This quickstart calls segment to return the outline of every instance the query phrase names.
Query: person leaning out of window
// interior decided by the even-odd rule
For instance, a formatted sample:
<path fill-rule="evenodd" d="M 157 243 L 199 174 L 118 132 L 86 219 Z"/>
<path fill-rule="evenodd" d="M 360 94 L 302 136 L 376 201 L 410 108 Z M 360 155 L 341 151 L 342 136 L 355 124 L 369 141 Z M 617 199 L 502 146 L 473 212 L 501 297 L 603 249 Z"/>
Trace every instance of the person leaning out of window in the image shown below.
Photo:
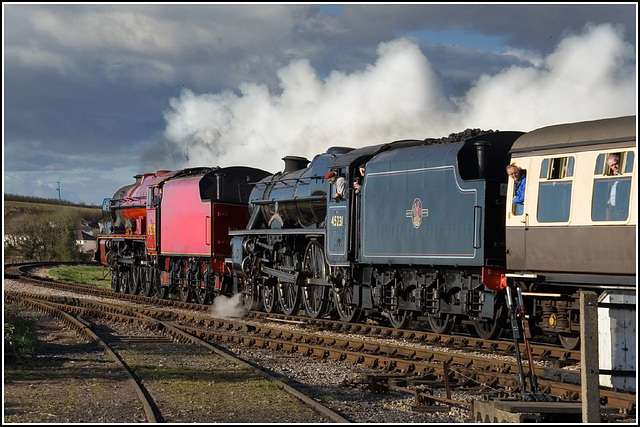
<path fill-rule="evenodd" d="M 363 183 L 365 171 L 365 164 L 361 164 L 358 168 L 358 173 L 354 180 L 353 186 L 355 191 L 355 194 L 360 194 Z"/>
<path fill-rule="evenodd" d="M 345 181 L 344 177 L 338 176 L 335 172 L 331 171 L 325 175 L 325 180 L 326 178 L 331 186 L 335 185 L 335 192 L 332 196 L 332 199 L 339 201 L 344 200 L 345 196 Z"/>
<path fill-rule="evenodd" d="M 626 218 L 627 214 L 621 207 L 621 203 L 617 199 L 617 188 L 620 181 L 616 180 L 611 186 L 607 203 L 606 220 L 620 220 Z M 620 176 L 620 156 L 617 154 L 610 154 L 607 159 L 607 163 L 609 167 L 609 171 L 608 175 L 613 176 Z"/>
<path fill-rule="evenodd" d="M 519 167 L 514 164 L 511 164 L 506 167 L 506 171 L 509 177 L 513 179 L 515 183 L 515 195 L 512 201 L 513 204 L 518 204 L 523 205 L 524 203 L 526 180 L 525 171 Z"/>

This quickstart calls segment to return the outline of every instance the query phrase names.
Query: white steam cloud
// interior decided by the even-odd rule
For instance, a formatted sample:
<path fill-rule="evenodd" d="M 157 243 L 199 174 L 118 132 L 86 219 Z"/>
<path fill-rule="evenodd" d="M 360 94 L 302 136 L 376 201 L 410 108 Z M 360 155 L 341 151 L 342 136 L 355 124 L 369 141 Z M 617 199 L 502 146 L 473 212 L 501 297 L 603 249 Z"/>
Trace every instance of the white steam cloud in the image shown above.
<path fill-rule="evenodd" d="M 245 82 L 239 87 L 240 95 L 227 91 L 216 94 L 195 94 L 187 89 L 170 101 L 171 109 L 165 113 L 165 140 L 189 156 L 185 166 L 208 165 L 244 165 L 258 167 L 274 172 L 283 169 L 281 158 L 287 155 L 301 155 L 310 159 L 332 146 L 359 147 L 408 138 L 440 137 L 469 128 L 527 131 L 551 124 L 636 114 L 635 50 L 623 38 L 620 29 L 612 25 L 586 26 L 584 34 L 568 36 L 559 43 L 555 51 L 543 59 L 523 52 L 517 53 L 519 58 L 531 57 L 530 66 L 514 66 L 495 75 L 483 75 L 461 99 L 450 99 L 442 92 L 442 85 L 430 62 L 415 43 L 404 38 L 379 44 L 377 61 L 363 71 L 350 74 L 334 71 L 322 81 L 306 59 L 294 61 L 278 71 L 281 89 L 279 94 L 270 93 L 267 86 Z"/>
<path fill-rule="evenodd" d="M 243 317 L 247 312 L 241 300 L 243 294 L 237 294 L 231 297 L 227 297 L 223 295 L 219 295 L 214 299 L 211 311 L 212 316 L 216 318 Z"/>

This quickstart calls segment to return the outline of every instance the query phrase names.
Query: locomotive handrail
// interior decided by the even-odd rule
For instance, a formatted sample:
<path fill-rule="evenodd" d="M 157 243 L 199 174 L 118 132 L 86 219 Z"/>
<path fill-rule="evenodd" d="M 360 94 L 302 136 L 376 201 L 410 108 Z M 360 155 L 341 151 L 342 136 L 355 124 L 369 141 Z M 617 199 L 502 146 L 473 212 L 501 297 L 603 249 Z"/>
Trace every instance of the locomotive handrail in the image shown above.
<path fill-rule="evenodd" d="M 145 195 L 143 196 L 128 197 L 117 199 L 112 199 L 112 205 L 115 205 L 116 202 L 129 201 L 135 201 L 142 200 L 146 200 L 147 196 Z"/>
<path fill-rule="evenodd" d="M 301 181 L 313 179 L 325 179 L 325 177 L 323 176 L 317 175 L 319 176 L 311 176 L 295 178 L 274 179 L 270 181 L 266 182 L 265 181 L 253 182 L 249 182 L 249 184 L 256 185 L 261 185 L 266 186 L 270 184 L 278 182 L 291 181 Z"/>
<path fill-rule="evenodd" d="M 301 229 L 264 229 L 242 230 L 229 230 L 229 235 L 232 236 L 257 235 L 277 235 L 281 234 L 294 235 L 304 235 L 308 236 L 317 235 L 325 235 L 326 231 L 325 229 L 317 228 L 303 228 Z"/>
<path fill-rule="evenodd" d="M 310 196 L 306 197 L 301 195 L 300 197 L 296 197 L 289 199 L 267 199 L 252 201 L 250 201 L 251 204 L 260 205 L 266 205 L 277 202 L 280 204 L 285 203 L 303 201 L 319 201 L 326 200 L 326 196 Z"/>

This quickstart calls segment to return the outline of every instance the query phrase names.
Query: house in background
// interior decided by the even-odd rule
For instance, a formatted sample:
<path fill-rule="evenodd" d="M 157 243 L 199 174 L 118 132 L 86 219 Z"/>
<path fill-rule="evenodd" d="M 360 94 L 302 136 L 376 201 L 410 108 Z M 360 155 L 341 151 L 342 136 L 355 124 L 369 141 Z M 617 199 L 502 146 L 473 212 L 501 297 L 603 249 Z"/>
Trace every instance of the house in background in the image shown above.
<path fill-rule="evenodd" d="M 97 245 L 97 241 L 95 236 L 85 231 L 81 230 L 76 230 L 76 243 L 79 247 L 80 251 L 84 253 L 95 252 Z"/>

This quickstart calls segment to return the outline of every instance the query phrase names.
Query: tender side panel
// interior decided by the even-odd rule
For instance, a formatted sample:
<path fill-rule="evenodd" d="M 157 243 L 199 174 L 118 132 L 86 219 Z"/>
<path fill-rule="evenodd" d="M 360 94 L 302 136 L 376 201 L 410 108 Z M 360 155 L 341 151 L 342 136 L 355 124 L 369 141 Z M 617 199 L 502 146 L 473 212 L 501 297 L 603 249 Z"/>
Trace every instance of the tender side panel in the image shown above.
<path fill-rule="evenodd" d="M 367 174 L 363 189 L 362 240 L 364 262 L 383 263 L 457 265 L 482 265 L 483 255 L 483 229 L 484 182 L 463 182 L 457 173 L 454 160 L 447 159 L 447 150 L 457 151 L 457 147 L 433 147 L 428 149 L 420 148 L 408 149 L 406 153 L 384 153 L 377 156 L 376 161 L 388 162 L 388 170 L 375 170 L 375 166 L 370 163 L 372 172 Z M 394 155 L 395 159 L 385 159 Z"/>

